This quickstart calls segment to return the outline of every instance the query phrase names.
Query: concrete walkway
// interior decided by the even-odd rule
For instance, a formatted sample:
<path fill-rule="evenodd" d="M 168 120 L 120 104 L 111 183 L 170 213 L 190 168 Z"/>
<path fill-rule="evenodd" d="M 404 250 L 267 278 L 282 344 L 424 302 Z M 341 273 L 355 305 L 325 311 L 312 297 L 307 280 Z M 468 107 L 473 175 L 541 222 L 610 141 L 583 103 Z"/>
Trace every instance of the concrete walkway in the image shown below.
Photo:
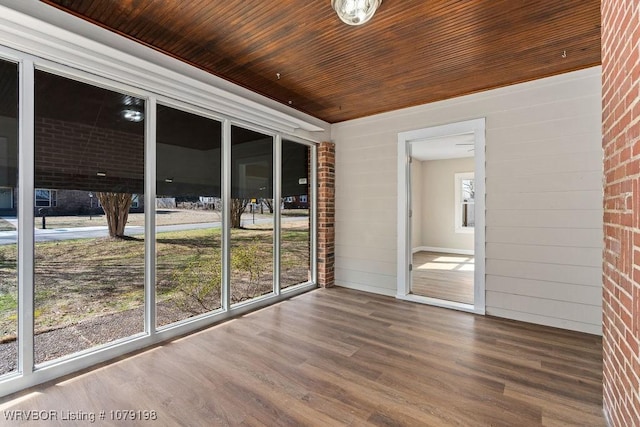
<path fill-rule="evenodd" d="M 87 238 L 100 238 L 108 236 L 108 226 L 93 226 L 91 227 L 70 227 L 66 228 L 42 229 L 34 228 L 35 238 L 36 242 L 56 241 Z M 214 222 L 157 226 L 157 233 L 176 231 L 181 231 L 214 228 L 221 228 L 221 222 Z M 17 231 L 0 231 L 0 245 L 16 244 L 17 240 Z M 126 226 L 126 234 L 131 236 L 144 235 L 144 227 L 140 226 Z M 282 221 L 286 222 L 306 219 L 308 217 L 282 217 Z M 255 219 L 255 224 L 264 224 L 272 222 L 272 218 Z M 17 219 L 3 216 L 4 220 L 17 227 Z M 242 223 L 245 225 L 253 224 L 252 220 L 243 218 Z"/>

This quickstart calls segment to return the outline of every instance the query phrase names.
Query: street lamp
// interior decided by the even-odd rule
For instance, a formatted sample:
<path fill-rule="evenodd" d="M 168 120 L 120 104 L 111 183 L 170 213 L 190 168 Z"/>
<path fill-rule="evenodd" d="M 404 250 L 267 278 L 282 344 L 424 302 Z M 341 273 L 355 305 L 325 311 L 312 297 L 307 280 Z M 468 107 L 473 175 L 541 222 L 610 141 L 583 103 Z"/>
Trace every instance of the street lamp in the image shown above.
<path fill-rule="evenodd" d="M 91 221 L 92 217 L 92 210 L 93 206 L 92 201 L 94 196 L 92 192 L 89 192 L 88 197 L 89 195 L 90 201 L 90 213 L 89 218 Z"/>

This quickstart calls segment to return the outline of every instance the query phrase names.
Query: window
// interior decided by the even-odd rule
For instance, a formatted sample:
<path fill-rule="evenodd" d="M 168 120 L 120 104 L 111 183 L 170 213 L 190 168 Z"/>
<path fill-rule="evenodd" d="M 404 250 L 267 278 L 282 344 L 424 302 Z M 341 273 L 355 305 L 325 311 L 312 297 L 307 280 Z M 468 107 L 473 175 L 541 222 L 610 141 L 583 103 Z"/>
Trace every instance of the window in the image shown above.
<path fill-rule="evenodd" d="M 311 143 L 286 141 L 272 129 L 230 124 L 235 119 L 218 120 L 213 111 L 179 102 L 183 109 L 163 105 L 147 92 L 77 70 L 45 71 L 36 63 L 25 63 L 24 87 L 33 89 L 34 106 L 27 121 L 18 117 L 18 65 L 0 60 L 0 85 L 4 109 L 0 113 L 0 209 L 9 210 L 0 225 L 5 235 L 0 251 L 4 266 L 0 274 L 0 335 L 2 394 L 9 393 L 163 340 L 194 331 L 222 319 L 314 287 L 317 220 L 311 212 L 316 203 L 317 148 Z M 20 125 L 33 132 L 33 138 L 24 138 L 27 157 L 18 162 Z M 18 188 L 18 165 L 27 163 L 28 188 Z M 23 239 L 26 256 L 18 256 L 18 232 Z M 28 212 L 19 210 L 15 200 L 23 200 Z M 49 231 L 41 232 L 39 225 L 46 218 Z M 148 122 L 155 122 L 155 129 L 147 135 Z M 281 199 L 286 197 L 292 206 L 283 208 Z M 144 183 L 157 192 L 147 195 Z M 250 212 L 251 203 L 258 203 L 259 209 Z M 19 276 L 18 266 L 28 273 Z"/>
<path fill-rule="evenodd" d="M 300 284 L 307 283 L 311 280 L 311 211 L 307 196 L 310 191 L 310 173 L 311 151 L 310 147 L 293 141 L 283 140 L 282 145 L 282 166 L 281 175 L 282 189 L 281 193 L 282 203 L 280 258 L 280 287 L 283 289 Z"/>
<path fill-rule="evenodd" d="M 0 363 L 0 376 L 17 371 L 18 365 L 18 344 L 22 337 L 18 336 L 18 257 L 16 233 L 18 226 L 16 205 L 16 220 L 10 220 L 5 215 L 0 221 L 0 229 L 6 237 L 5 244 L 0 245 L 0 260 L 2 260 L 0 271 L 0 337 L 2 337 L 2 363 Z M 0 113 L 0 209 L 10 210 L 14 209 L 13 196 L 13 190 L 18 184 L 18 130 L 19 126 L 18 105 L 19 94 L 18 87 L 18 66 L 14 63 L 0 60 L 0 98 L 2 106 Z"/>
<path fill-rule="evenodd" d="M 475 224 L 475 183 L 473 171 L 466 173 L 455 173 L 455 231 L 459 233 L 473 233 Z"/>
<path fill-rule="evenodd" d="M 57 207 L 57 194 L 56 190 L 44 189 L 35 189 L 35 207 Z"/>
<path fill-rule="evenodd" d="M 157 110 L 156 168 L 157 172 L 156 189 L 160 203 L 156 203 L 156 294 L 157 326 L 164 326 L 220 309 L 223 283 L 222 277 L 221 208 L 221 166 L 222 124 L 218 121 L 159 104 Z M 169 227 L 182 223 L 183 229 L 177 232 Z"/>
<path fill-rule="evenodd" d="M 128 120 L 121 111 L 134 106 L 143 110 L 145 102 L 139 98 L 42 71 L 35 70 L 34 165 L 35 207 L 56 207 L 58 194 L 95 194 L 104 210 L 109 239 L 103 238 L 81 233 L 77 238 L 52 242 L 36 239 L 34 247 L 34 360 L 37 365 L 144 332 L 144 235 L 136 231 L 144 227 L 144 214 L 124 212 L 134 194 L 144 194 L 144 122 Z M 67 216 L 64 229 L 82 228 L 87 225 L 78 205 L 78 214 Z M 65 198 L 64 209 L 71 209 L 74 202 Z M 52 341 L 53 330 L 63 338 Z"/>
<path fill-rule="evenodd" d="M 238 303 L 274 293 L 274 216 L 267 214 L 249 214 L 249 204 L 254 200 L 273 200 L 273 185 L 274 181 L 273 168 L 274 148 L 273 137 L 265 134 L 234 125 L 231 130 L 231 214 L 230 223 L 231 227 L 230 246 L 231 263 L 230 268 L 230 299 L 232 304 Z"/>

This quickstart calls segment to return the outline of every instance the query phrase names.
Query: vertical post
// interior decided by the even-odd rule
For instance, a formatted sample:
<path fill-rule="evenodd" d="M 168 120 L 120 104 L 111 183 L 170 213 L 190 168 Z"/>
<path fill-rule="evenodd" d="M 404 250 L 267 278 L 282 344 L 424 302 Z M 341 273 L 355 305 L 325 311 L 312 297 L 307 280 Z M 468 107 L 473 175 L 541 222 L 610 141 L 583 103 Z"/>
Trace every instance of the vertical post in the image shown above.
<path fill-rule="evenodd" d="M 18 369 L 26 378 L 32 374 L 34 366 L 34 228 L 34 189 L 35 105 L 34 82 L 35 76 L 34 65 L 31 60 L 24 60 L 20 66 L 19 82 L 19 168 L 18 185 L 19 189 L 18 206 L 18 356 Z"/>
<path fill-rule="evenodd" d="M 222 273 L 221 302 L 222 310 L 225 311 L 229 310 L 231 304 L 230 279 L 230 217 L 231 193 L 231 122 L 226 118 L 223 123 L 222 136 L 222 159 L 221 176 L 222 216 L 221 234 L 222 246 Z"/>
<path fill-rule="evenodd" d="M 272 203 L 273 209 L 273 228 L 274 232 L 273 237 L 274 256 L 273 260 L 274 294 L 279 295 L 281 291 L 280 273 L 281 235 L 281 212 L 280 208 L 281 190 L 281 168 L 282 138 L 280 134 L 276 135 L 273 154 L 273 178 L 274 186 L 272 195 L 273 199 Z"/>
<path fill-rule="evenodd" d="M 145 332 L 152 337 L 156 332 L 156 243 L 155 239 L 156 233 L 155 199 L 156 193 L 156 98 L 150 97 L 146 103 L 145 126 L 145 188 L 144 205 L 145 229 Z"/>
<path fill-rule="evenodd" d="M 334 226 L 335 218 L 335 144 L 331 142 L 322 142 L 318 148 L 318 193 L 317 197 L 318 201 L 318 254 L 317 258 L 318 266 L 318 284 L 322 287 L 332 287 L 334 284 L 334 250 L 335 230 Z"/>

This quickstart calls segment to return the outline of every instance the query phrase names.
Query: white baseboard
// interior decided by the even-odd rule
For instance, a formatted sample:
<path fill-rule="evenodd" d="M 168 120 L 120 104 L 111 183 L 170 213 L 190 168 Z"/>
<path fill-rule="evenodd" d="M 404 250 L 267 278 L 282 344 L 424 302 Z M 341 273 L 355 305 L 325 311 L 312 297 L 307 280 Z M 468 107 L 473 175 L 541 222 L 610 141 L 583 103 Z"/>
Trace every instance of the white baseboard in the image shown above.
<path fill-rule="evenodd" d="M 448 253 L 452 254 L 469 255 L 474 255 L 474 250 L 460 249 L 447 248 L 431 247 L 425 246 L 421 246 L 412 249 L 412 253 L 420 252 L 422 251 L 427 252 Z"/>

